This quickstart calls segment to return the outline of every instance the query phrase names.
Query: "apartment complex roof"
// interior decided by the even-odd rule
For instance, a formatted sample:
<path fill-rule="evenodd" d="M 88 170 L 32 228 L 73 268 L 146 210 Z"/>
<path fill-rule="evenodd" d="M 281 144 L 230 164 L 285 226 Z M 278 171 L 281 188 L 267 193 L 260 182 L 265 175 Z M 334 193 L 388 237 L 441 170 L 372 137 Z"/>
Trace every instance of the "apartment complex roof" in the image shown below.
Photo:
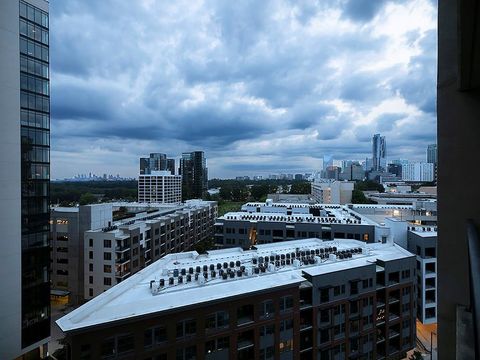
<path fill-rule="evenodd" d="M 194 251 L 167 255 L 124 281 L 58 320 L 59 327 L 66 332 L 102 324 L 195 305 L 223 299 L 302 283 L 307 280 L 302 276 L 304 272 L 313 276 L 366 265 L 373 264 L 379 259 L 386 261 L 414 256 L 407 251 L 394 244 L 368 244 L 353 240 L 344 240 L 324 241 L 317 239 L 307 239 L 254 246 L 252 250 L 244 251 L 240 248 L 235 248 L 211 251 L 206 254 L 199 254 Z"/>

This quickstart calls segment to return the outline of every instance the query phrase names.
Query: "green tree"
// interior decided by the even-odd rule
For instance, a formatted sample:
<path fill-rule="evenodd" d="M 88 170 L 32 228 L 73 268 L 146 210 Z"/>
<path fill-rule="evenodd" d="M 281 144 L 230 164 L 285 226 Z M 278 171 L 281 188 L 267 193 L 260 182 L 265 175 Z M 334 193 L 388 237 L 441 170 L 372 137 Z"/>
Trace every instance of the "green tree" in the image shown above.
<path fill-rule="evenodd" d="M 86 204 L 96 203 L 97 201 L 96 197 L 92 194 L 88 192 L 86 193 L 85 193 L 80 196 L 79 204 L 82 205 L 88 205 Z"/>
<path fill-rule="evenodd" d="M 293 183 L 290 190 L 290 194 L 310 194 L 311 192 L 311 183 L 309 182 L 295 182 L 297 183 Z"/>

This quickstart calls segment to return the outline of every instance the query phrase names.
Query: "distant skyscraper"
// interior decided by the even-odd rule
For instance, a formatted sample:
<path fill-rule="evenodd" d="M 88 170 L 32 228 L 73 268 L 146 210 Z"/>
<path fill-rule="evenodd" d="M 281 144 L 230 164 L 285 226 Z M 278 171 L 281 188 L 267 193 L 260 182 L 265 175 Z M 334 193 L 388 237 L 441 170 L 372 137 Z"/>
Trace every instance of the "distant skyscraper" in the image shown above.
<path fill-rule="evenodd" d="M 372 170 L 377 171 L 382 171 L 386 169 L 386 141 L 384 136 L 380 136 L 380 134 L 374 134 L 372 141 L 372 153 L 373 165 Z"/>
<path fill-rule="evenodd" d="M 167 155 L 162 153 L 151 153 L 148 158 L 140 158 L 140 174 L 143 175 L 149 174 L 153 171 L 170 171 L 173 176 L 175 173 L 175 159 L 167 159 Z"/>
<path fill-rule="evenodd" d="M 36 358 L 46 355 L 46 343 L 50 333 L 50 282 L 49 205 L 50 155 L 49 40 L 49 2 L 44 0 L 2 0 L 0 7 L 0 107 L 2 114 L 0 137 L 2 170 L 0 174 L 0 225 L 2 229 L 0 260 L 0 270 L 2 285 L 0 300 L 0 359 L 10 359 L 19 357 Z"/>
<path fill-rule="evenodd" d="M 196 152 L 183 153 L 180 161 L 179 174 L 182 175 L 182 193 L 184 199 L 202 198 L 207 190 L 208 180 L 208 172 L 206 164 L 206 159 L 203 151 L 194 151 Z"/>
<path fill-rule="evenodd" d="M 429 144 L 427 148 L 427 163 L 432 163 L 436 165 L 437 163 L 437 144 Z"/>

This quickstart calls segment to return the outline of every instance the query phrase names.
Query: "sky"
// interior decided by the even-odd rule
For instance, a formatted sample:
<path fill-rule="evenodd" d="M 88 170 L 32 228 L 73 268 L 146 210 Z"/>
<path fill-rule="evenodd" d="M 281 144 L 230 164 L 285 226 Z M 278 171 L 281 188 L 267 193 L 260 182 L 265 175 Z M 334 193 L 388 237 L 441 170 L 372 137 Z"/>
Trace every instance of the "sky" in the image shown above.
<path fill-rule="evenodd" d="M 311 172 L 319 169 L 321 157 L 343 160 L 361 160 L 371 155 L 371 138 L 376 132 L 386 136 L 388 159 L 424 160 L 427 145 L 436 142 L 436 70 L 437 40 L 436 27 L 437 5 L 435 0 L 254 0 L 231 1 L 87 0 L 50 1 L 51 99 L 51 178 L 69 177 L 79 173 L 116 174 L 133 177 L 137 175 L 139 158 L 153 152 L 164 152 L 170 157 L 179 158 L 182 152 L 204 150 L 211 179 L 257 174 Z"/>

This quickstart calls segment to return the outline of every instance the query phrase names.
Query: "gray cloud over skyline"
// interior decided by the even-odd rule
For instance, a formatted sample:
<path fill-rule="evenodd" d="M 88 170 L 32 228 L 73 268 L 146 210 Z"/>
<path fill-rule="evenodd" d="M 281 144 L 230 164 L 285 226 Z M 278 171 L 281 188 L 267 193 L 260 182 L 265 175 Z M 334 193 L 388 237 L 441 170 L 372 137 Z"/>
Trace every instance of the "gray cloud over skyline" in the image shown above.
<path fill-rule="evenodd" d="M 229 177 L 242 174 L 317 170 L 321 156 L 332 156 L 337 159 L 363 159 L 369 155 L 371 136 L 378 131 L 387 137 L 389 158 L 424 159 L 427 144 L 436 141 L 435 83 L 436 79 L 436 4 L 429 0 L 401 0 L 367 1 L 360 0 L 300 1 L 182 1 L 66 0 L 51 3 L 52 178 L 59 178 L 92 171 L 136 176 L 138 168 L 138 158 L 151 152 L 164 152 L 176 158 L 184 151 L 205 150 L 211 177 Z"/>

